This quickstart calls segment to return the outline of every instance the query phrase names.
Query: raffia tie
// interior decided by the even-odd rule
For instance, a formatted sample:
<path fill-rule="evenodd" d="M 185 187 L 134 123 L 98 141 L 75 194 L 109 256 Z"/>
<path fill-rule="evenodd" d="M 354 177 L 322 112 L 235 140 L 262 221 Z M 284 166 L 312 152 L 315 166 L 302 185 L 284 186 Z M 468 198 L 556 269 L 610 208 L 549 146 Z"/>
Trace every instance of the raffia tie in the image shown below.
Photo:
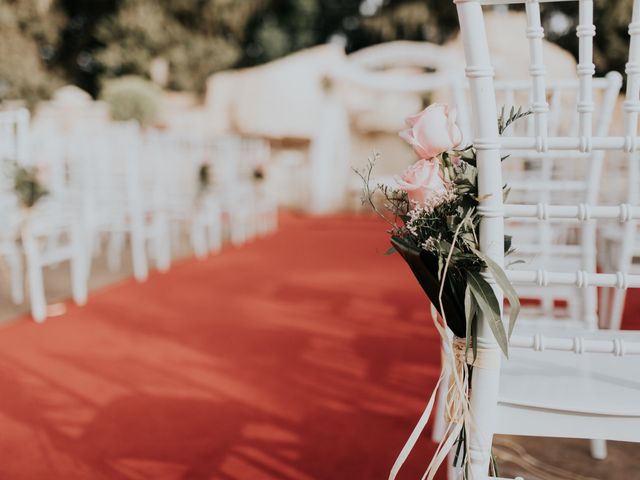
<path fill-rule="evenodd" d="M 469 367 L 485 369 L 496 369 L 500 367 L 500 350 L 489 350 L 478 347 L 475 359 L 471 350 L 467 350 L 465 339 L 457 338 L 451 339 L 447 331 L 445 322 L 439 316 L 436 310 L 432 306 L 432 318 L 442 340 L 442 366 L 440 376 L 425 409 L 397 458 L 390 472 L 389 480 L 394 480 L 420 437 L 432 413 L 438 391 L 443 383 L 447 383 L 447 395 L 445 409 L 445 415 L 447 426 L 444 434 L 421 480 L 433 480 L 440 466 L 445 462 L 448 455 L 455 445 L 463 427 L 468 433 L 473 423 L 469 400 Z M 465 458 L 469 458 L 468 450 Z"/>
<path fill-rule="evenodd" d="M 468 384 L 467 379 L 468 369 L 465 356 L 466 344 L 465 339 L 454 338 L 452 342 L 453 366 L 454 370 L 450 372 L 448 376 L 446 401 L 445 410 L 445 418 L 447 424 L 462 422 L 463 418 L 461 418 L 460 413 L 462 409 L 461 401 L 465 399 L 460 397 L 459 390 L 456 383 L 456 378 L 462 379 L 465 384 Z M 443 360 L 442 364 L 445 365 L 446 360 L 446 354 L 443 348 Z"/>

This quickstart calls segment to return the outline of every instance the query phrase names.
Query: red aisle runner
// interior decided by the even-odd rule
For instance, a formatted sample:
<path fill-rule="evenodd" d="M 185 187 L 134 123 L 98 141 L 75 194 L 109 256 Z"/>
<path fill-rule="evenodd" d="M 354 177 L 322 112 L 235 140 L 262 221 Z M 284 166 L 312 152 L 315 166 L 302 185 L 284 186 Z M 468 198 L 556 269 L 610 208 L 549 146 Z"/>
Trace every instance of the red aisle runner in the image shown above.
<path fill-rule="evenodd" d="M 193 259 L 174 266 L 168 274 L 154 274 L 145 285 L 127 281 L 92 294 L 86 308 L 71 307 L 65 316 L 51 319 L 39 326 L 25 318 L 0 329 L 0 480 L 114 479 L 377 480 L 386 478 L 391 465 L 418 418 L 439 374 L 439 339 L 428 318 L 426 300 L 399 256 L 383 257 L 389 243 L 382 224 L 372 219 L 333 218 L 315 219 L 287 217 L 278 235 L 200 262 Z M 401 479 L 419 479 L 435 446 L 425 438 L 403 469 Z"/>

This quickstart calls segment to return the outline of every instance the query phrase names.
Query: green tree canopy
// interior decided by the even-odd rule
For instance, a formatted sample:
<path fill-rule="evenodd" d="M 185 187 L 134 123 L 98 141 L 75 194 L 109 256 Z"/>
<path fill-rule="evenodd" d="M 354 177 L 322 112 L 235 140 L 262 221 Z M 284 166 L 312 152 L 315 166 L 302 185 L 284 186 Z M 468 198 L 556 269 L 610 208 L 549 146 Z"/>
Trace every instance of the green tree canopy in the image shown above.
<path fill-rule="evenodd" d="M 0 101 L 11 99 L 24 100 L 30 106 L 40 99 L 48 97 L 60 81 L 52 68 L 55 51 L 64 17 L 61 12 L 47 2 L 32 0 L 1 0 L 0 5 L 0 30 L 2 37 L 0 44 Z"/>
<path fill-rule="evenodd" d="M 55 0 L 0 0 L 0 26 L 4 40 L 0 44 L 0 96 L 38 98 L 46 95 L 59 75 L 96 95 L 104 79 L 131 74 L 148 77 L 151 64 L 156 58 L 163 58 L 169 65 L 168 88 L 201 92 L 209 75 L 223 69 L 251 66 L 269 61 L 300 49 L 332 41 L 341 42 L 349 52 L 377 43 L 394 40 L 426 40 L 437 43 L 445 42 L 459 29 L 453 0 Z M 623 71 L 626 62 L 628 38 L 627 27 L 632 0 L 594 0 L 597 35 L 595 41 L 595 62 L 600 73 L 613 69 Z M 548 38 L 577 55 L 577 40 L 575 34 L 578 2 L 542 3 L 544 22 Z"/>

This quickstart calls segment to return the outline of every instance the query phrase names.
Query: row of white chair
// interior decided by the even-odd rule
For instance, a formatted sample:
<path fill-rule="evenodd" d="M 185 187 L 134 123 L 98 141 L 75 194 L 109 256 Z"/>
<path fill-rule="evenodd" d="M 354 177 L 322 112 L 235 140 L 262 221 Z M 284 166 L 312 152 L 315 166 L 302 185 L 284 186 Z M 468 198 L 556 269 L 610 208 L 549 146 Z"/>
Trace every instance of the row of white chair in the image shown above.
<path fill-rule="evenodd" d="M 220 249 L 226 235 L 236 247 L 257 236 L 273 232 L 277 227 L 277 203 L 264 182 L 252 178 L 253 170 L 266 168 L 270 155 L 268 143 L 262 140 L 235 137 L 211 138 L 177 136 L 169 132 L 142 132 L 135 122 L 95 124 L 88 122 L 71 131 L 32 128 L 27 110 L 0 112 L 0 161 L 9 172 L 13 163 L 38 167 L 49 194 L 31 209 L 20 208 L 12 189 L 11 176 L 5 176 L 0 187 L 3 229 L 0 235 L 0 254 L 9 268 L 12 298 L 17 304 L 23 301 L 22 255 L 26 260 L 32 315 L 38 321 L 43 321 L 47 314 L 43 277 L 43 268 L 70 260 L 73 296 L 77 304 L 83 304 L 87 297 L 87 285 L 93 259 L 105 250 L 109 267 L 114 270 L 121 268 L 125 244 L 129 241 L 134 275 L 140 282 L 147 278 L 151 259 L 161 272 L 169 269 L 176 244 L 184 236 L 188 236 L 194 254 L 201 258 Z"/>

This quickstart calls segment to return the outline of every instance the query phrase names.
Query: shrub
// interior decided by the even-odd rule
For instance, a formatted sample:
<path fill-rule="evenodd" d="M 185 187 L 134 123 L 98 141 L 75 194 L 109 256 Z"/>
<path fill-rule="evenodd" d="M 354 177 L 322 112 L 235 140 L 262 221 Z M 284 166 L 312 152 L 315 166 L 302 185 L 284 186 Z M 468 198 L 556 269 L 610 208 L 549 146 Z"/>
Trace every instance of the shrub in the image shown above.
<path fill-rule="evenodd" d="M 152 125 L 158 120 L 160 107 L 160 99 L 161 91 L 159 87 L 151 82 L 141 77 L 131 75 L 105 81 L 101 97 L 109 106 L 112 119 L 118 121 L 136 120 L 143 127 Z"/>

